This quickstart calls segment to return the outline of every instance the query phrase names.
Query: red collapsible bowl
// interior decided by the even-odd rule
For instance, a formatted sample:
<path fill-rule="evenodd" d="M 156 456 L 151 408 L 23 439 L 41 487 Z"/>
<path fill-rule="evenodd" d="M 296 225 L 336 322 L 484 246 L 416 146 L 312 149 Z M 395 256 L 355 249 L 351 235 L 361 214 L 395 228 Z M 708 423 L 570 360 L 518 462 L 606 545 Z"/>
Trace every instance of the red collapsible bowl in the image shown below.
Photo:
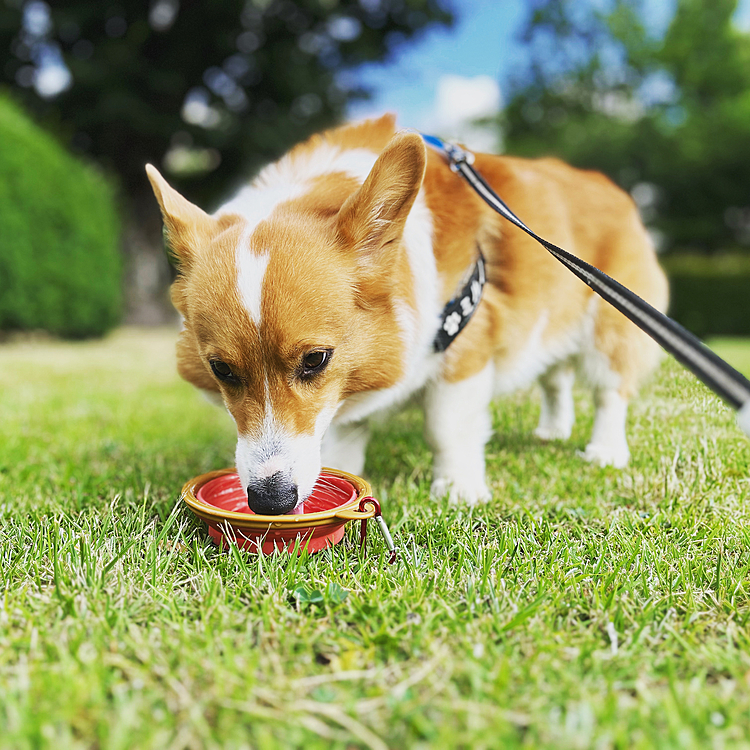
<path fill-rule="evenodd" d="M 371 492 L 370 485 L 360 477 L 332 469 L 323 469 L 310 497 L 290 514 L 274 516 L 256 514 L 248 507 L 247 496 L 234 467 L 201 475 L 186 483 L 182 491 L 182 499 L 195 514 L 207 523 L 210 537 L 217 544 L 225 548 L 231 543 L 255 552 L 270 554 L 279 550 L 294 550 L 315 552 L 337 543 L 343 538 L 346 522 L 371 518 L 376 512 L 375 505 L 366 502 Z"/>

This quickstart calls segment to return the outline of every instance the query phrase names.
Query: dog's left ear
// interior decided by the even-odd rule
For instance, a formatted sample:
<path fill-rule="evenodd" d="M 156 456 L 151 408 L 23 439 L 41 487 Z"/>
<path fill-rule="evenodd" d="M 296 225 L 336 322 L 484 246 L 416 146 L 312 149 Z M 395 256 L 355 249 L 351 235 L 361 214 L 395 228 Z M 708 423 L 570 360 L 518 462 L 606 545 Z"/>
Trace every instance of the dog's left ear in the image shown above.
<path fill-rule="evenodd" d="M 417 196 L 424 176 L 426 160 L 425 146 L 421 137 L 413 132 L 395 136 L 380 155 L 363 185 L 345 201 L 338 215 L 338 229 L 343 242 L 365 254 L 376 254 L 383 247 L 401 238 L 406 220 Z"/>

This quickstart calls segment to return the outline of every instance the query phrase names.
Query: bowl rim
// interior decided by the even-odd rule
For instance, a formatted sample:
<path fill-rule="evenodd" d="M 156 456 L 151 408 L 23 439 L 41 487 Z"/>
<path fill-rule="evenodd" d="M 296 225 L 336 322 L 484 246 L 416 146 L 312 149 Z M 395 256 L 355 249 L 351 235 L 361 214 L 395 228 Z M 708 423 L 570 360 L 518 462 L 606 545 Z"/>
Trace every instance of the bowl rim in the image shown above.
<path fill-rule="evenodd" d="M 230 522 L 232 526 L 248 529 L 289 529 L 332 525 L 354 520 L 364 520 L 375 515 L 376 508 L 373 502 L 365 510 L 359 511 L 361 502 L 371 497 L 371 486 L 367 481 L 358 476 L 341 470 L 324 467 L 321 471 L 350 482 L 356 490 L 356 497 L 340 506 L 326 510 L 305 514 L 264 515 L 240 513 L 235 511 L 222 510 L 197 498 L 197 493 L 204 485 L 213 480 L 238 471 L 233 466 L 199 475 L 191 479 L 183 486 L 180 498 L 197 516 L 210 523 Z"/>

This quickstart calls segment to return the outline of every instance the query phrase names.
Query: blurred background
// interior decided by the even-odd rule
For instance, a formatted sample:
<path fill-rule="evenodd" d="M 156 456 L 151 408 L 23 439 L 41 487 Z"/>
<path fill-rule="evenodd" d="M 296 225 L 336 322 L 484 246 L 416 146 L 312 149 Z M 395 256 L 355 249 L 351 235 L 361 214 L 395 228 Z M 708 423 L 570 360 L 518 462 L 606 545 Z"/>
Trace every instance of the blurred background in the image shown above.
<path fill-rule="evenodd" d="M 121 323 L 158 325 L 175 319 L 167 294 L 172 274 L 163 247 L 160 216 L 142 168 L 150 161 L 189 199 L 212 211 L 261 166 L 310 133 L 343 120 L 394 111 L 401 125 L 464 141 L 470 148 L 532 156 L 554 154 L 576 165 L 603 171 L 632 195 L 655 240 L 672 285 L 671 314 L 699 335 L 750 335 L 750 0 L 171 0 L 83 0 L 77 1 L 0 0 L 0 336 L 37 329 L 68 338 L 99 336 Z"/>

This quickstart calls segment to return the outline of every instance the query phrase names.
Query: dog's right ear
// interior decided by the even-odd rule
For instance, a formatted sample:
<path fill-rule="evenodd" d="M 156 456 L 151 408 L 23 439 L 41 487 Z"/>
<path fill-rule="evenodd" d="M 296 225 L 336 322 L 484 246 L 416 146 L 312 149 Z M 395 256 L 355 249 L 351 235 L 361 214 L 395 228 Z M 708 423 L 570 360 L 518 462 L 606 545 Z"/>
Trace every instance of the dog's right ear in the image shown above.
<path fill-rule="evenodd" d="M 189 265 L 201 245 L 202 235 L 210 230 L 216 221 L 201 209 L 190 202 L 171 187 L 155 167 L 148 163 L 146 171 L 161 210 L 166 232 L 166 237 L 170 252 L 179 266 L 183 268 Z"/>

